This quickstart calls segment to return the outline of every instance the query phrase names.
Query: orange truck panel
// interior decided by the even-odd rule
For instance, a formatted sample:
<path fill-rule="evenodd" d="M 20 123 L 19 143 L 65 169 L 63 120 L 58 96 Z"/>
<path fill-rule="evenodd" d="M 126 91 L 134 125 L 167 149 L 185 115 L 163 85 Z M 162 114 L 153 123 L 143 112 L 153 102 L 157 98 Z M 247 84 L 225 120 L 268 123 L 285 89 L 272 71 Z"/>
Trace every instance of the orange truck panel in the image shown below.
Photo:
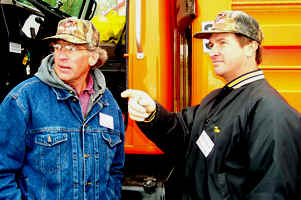
<path fill-rule="evenodd" d="M 128 87 L 130 88 L 143 90 L 149 94 L 168 109 L 171 109 L 172 105 L 172 76 L 170 76 L 173 64 L 173 40 L 172 42 L 174 22 L 169 19 L 174 19 L 173 14 L 173 7 L 169 5 L 171 1 L 147 1 L 141 0 L 141 49 L 138 49 L 137 45 L 136 26 L 135 22 L 136 22 L 136 9 L 135 1 L 131 1 L 129 5 L 129 27 L 128 74 Z M 142 134 L 135 123 L 129 119 L 126 135 L 125 148 L 126 153 L 153 154 L 160 154 L 163 152 L 157 147 Z M 143 58 L 137 58 L 138 50 L 143 51 Z"/>

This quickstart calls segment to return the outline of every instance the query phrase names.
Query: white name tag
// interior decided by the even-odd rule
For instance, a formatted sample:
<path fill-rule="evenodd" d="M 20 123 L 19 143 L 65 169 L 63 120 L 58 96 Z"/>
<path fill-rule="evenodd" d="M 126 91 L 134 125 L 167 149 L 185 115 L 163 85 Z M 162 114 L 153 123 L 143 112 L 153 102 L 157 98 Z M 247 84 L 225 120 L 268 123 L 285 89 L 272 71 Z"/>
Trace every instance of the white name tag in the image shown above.
<path fill-rule="evenodd" d="M 21 44 L 13 42 L 9 42 L 9 52 L 21 54 Z"/>
<path fill-rule="evenodd" d="M 114 129 L 114 121 L 112 116 L 106 114 L 100 113 L 99 114 L 99 121 L 100 125 L 105 127 L 107 128 Z"/>
<path fill-rule="evenodd" d="M 196 143 L 206 158 L 212 150 L 214 146 L 214 144 L 210 137 L 209 137 L 205 131 L 204 129 L 200 136 L 196 142 Z"/>

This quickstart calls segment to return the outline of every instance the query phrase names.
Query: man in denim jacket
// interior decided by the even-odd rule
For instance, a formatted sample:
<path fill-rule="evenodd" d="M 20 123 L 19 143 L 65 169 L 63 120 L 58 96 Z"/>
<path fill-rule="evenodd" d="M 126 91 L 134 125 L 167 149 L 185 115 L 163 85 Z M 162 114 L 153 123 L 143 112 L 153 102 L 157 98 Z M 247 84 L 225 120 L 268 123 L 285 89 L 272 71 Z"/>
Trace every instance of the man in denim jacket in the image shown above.
<path fill-rule="evenodd" d="M 120 199 L 122 174 L 122 170 L 124 162 L 124 128 L 122 114 L 110 91 L 106 87 L 104 76 L 98 68 L 103 65 L 107 58 L 106 52 L 99 47 L 99 33 L 89 21 L 72 18 L 67 18 L 59 22 L 56 35 L 45 39 L 50 40 L 54 51 L 42 61 L 40 68 L 34 77 L 27 80 L 18 85 L 9 93 L 0 106 L 0 199 L 44 199 L 51 200 L 68 199 L 92 199 L 111 200 Z"/>

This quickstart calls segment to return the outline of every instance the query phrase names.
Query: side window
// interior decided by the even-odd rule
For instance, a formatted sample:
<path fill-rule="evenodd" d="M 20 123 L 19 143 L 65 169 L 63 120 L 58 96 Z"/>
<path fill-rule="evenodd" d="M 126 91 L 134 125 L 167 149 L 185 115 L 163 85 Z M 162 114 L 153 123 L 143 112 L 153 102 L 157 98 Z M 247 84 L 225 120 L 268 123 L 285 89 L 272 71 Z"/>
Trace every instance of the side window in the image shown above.
<path fill-rule="evenodd" d="M 108 55 L 108 59 L 106 63 L 101 68 L 101 70 L 105 76 L 108 89 L 111 91 L 122 111 L 125 116 L 127 111 L 127 99 L 121 98 L 120 93 L 127 88 L 127 59 L 125 59 L 124 55 L 127 51 L 127 44 L 126 40 L 127 36 L 127 8 L 128 0 L 97 0 L 97 7 L 94 15 L 91 20 L 91 21 L 95 26 L 98 30 L 100 34 L 100 46 L 107 51 Z"/>
<path fill-rule="evenodd" d="M 47 3 L 53 7 L 59 8 L 61 11 L 71 16 L 79 16 L 80 11 L 82 7 L 83 1 L 84 0 L 71 1 L 73 0 L 43 0 Z"/>
<path fill-rule="evenodd" d="M 106 46 L 110 46 L 115 47 L 118 43 L 119 42 L 125 43 L 124 38 L 121 37 L 125 35 L 124 34 L 126 21 L 126 1 L 124 0 L 98 0 L 97 8 L 93 17 L 91 20 L 101 34 L 101 43 Z"/>
<path fill-rule="evenodd" d="M 125 16 L 126 14 L 125 0 L 98 0 L 98 7 L 96 13 L 96 14 L 100 14 L 105 15 L 112 10 L 113 10 L 117 11 L 119 16 Z"/>

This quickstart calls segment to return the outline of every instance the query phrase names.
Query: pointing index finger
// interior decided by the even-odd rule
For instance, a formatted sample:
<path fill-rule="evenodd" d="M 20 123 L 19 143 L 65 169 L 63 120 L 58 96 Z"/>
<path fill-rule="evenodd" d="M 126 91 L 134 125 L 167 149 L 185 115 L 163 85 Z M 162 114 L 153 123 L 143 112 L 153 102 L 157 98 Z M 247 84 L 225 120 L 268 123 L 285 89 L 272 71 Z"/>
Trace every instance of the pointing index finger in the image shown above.
<path fill-rule="evenodd" d="M 126 98 L 128 97 L 132 98 L 133 97 L 137 97 L 139 94 L 139 92 L 135 90 L 131 89 L 128 89 L 126 90 L 121 93 L 121 97 Z"/>

